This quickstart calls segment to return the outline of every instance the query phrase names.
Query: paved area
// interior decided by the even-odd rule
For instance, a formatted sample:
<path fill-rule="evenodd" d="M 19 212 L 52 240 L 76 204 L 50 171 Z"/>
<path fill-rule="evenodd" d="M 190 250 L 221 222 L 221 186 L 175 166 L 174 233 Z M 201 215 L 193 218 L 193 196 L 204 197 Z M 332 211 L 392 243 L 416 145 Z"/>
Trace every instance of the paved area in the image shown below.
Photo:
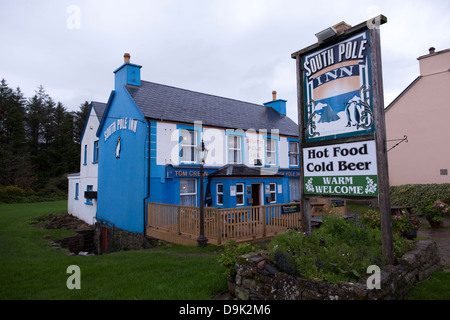
<path fill-rule="evenodd" d="M 443 220 L 445 220 L 443 228 L 436 229 L 432 229 L 426 219 L 421 219 L 422 225 L 418 232 L 418 237 L 424 237 L 429 238 L 435 241 L 438 247 L 441 258 L 441 263 L 443 267 L 444 271 L 450 272 L 450 218 L 448 217 Z"/>

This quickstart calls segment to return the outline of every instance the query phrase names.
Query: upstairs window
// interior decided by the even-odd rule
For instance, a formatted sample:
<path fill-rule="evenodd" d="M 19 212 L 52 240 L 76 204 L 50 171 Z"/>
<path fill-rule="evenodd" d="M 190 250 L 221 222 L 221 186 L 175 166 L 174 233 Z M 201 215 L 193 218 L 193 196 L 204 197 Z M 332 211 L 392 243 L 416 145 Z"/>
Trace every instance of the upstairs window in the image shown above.
<path fill-rule="evenodd" d="M 298 142 L 294 141 L 290 141 L 289 144 L 289 165 L 292 166 L 299 166 L 299 153 Z"/>
<path fill-rule="evenodd" d="M 193 130 L 181 129 L 180 132 L 180 139 L 181 137 L 180 146 L 180 162 L 183 163 L 195 163 L 197 162 L 197 158 L 195 148 L 197 145 L 197 132 Z"/>
<path fill-rule="evenodd" d="M 84 160 L 83 165 L 87 165 L 87 145 L 85 145 L 84 148 Z"/>
<path fill-rule="evenodd" d="M 273 166 L 277 164 L 277 140 L 276 140 L 272 138 L 267 138 L 266 141 L 266 165 Z"/>
<path fill-rule="evenodd" d="M 229 135 L 228 138 L 228 155 L 229 163 L 232 164 L 241 164 L 242 162 L 242 137 L 237 135 Z"/>
<path fill-rule="evenodd" d="M 94 143 L 93 158 L 93 163 L 98 163 L 98 159 L 99 145 L 99 141 L 95 141 Z"/>

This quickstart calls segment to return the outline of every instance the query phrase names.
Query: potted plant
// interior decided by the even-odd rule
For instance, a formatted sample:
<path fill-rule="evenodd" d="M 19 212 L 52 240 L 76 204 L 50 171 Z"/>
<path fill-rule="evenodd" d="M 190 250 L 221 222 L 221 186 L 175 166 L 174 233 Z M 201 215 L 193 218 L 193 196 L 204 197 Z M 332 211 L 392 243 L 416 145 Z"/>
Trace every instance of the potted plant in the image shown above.
<path fill-rule="evenodd" d="M 420 221 L 416 215 L 407 213 L 399 213 L 392 216 L 392 230 L 399 235 L 408 239 L 411 240 L 415 239 L 417 236 L 417 231 L 420 226 Z M 368 210 L 362 217 L 361 222 L 365 225 L 374 228 L 380 229 L 380 213 L 376 211 L 372 210 Z"/>
<path fill-rule="evenodd" d="M 425 216 L 432 228 L 436 228 L 443 227 L 444 225 L 444 217 L 450 214 L 448 204 L 445 203 L 441 201 L 434 201 L 434 202 L 427 205 L 424 210 Z"/>

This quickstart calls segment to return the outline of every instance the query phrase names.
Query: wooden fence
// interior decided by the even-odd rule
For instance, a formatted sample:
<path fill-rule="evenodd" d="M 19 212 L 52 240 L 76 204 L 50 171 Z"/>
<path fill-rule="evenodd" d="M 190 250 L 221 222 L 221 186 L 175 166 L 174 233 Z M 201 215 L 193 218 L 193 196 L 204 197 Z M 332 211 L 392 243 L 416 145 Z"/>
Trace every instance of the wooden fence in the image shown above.
<path fill-rule="evenodd" d="M 301 220 L 300 205 L 296 204 L 281 204 L 225 209 L 209 207 L 204 207 L 204 233 L 210 244 L 221 246 L 230 240 L 241 242 L 270 239 L 279 233 L 292 228 L 301 228 Z M 183 245 L 197 245 L 196 241 L 200 233 L 199 224 L 200 215 L 199 208 L 195 207 L 157 203 L 148 203 L 147 220 L 147 236 Z"/>

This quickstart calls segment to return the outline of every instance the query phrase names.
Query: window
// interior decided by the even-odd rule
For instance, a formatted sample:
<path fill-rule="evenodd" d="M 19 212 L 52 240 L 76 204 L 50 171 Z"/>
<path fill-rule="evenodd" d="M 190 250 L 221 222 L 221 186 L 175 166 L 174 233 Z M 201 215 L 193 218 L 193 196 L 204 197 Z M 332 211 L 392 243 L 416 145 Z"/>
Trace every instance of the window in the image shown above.
<path fill-rule="evenodd" d="M 99 145 L 99 141 L 95 141 L 94 143 L 93 158 L 93 163 L 98 163 L 98 159 Z"/>
<path fill-rule="evenodd" d="M 223 184 L 217 184 L 216 187 L 217 193 L 216 191 L 217 197 L 217 205 L 223 205 Z"/>
<path fill-rule="evenodd" d="M 244 185 L 243 183 L 240 183 L 236 184 L 236 205 L 244 205 Z"/>
<path fill-rule="evenodd" d="M 85 145 L 84 148 L 84 163 L 82 164 L 87 165 L 87 145 Z"/>
<path fill-rule="evenodd" d="M 92 205 L 93 203 L 92 204 L 92 199 L 90 198 L 86 198 L 86 200 L 85 204 L 87 204 Z M 87 185 L 87 187 L 86 191 L 91 191 L 93 190 L 93 186 L 91 185 Z"/>
<path fill-rule="evenodd" d="M 299 201 L 300 201 L 300 179 L 298 178 L 290 178 L 289 181 L 289 188 L 290 198 L 290 202 Z"/>
<path fill-rule="evenodd" d="M 266 141 L 266 165 L 276 165 L 276 149 L 277 145 L 276 144 L 277 142 L 278 141 L 272 138 L 267 138 Z"/>
<path fill-rule="evenodd" d="M 298 142 L 294 141 L 290 141 L 289 144 L 289 165 L 292 166 L 299 166 L 299 157 Z"/>
<path fill-rule="evenodd" d="M 269 203 L 273 203 L 276 202 L 276 183 L 270 183 L 269 188 Z"/>
<path fill-rule="evenodd" d="M 197 200 L 196 180 L 194 179 L 180 179 L 180 203 L 181 205 L 190 206 L 196 206 L 197 203 L 196 198 Z"/>
<path fill-rule="evenodd" d="M 242 148 L 241 143 L 242 145 L 242 139 L 240 136 L 236 135 L 229 135 L 228 138 L 228 151 L 229 163 L 232 164 L 238 164 L 242 163 Z"/>
<path fill-rule="evenodd" d="M 77 200 L 78 200 L 79 187 L 79 183 L 76 183 L 75 186 L 75 195 L 74 199 Z"/>
<path fill-rule="evenodd" d="M 193 130 L 181 129 L 180 132 L 181 141 L 180 142 L 180 159 L 182 163 L 195 163 L 197 162 L 195 148 L 197 145 L 196 140 L 197 142 L 197 132 Z"/>

